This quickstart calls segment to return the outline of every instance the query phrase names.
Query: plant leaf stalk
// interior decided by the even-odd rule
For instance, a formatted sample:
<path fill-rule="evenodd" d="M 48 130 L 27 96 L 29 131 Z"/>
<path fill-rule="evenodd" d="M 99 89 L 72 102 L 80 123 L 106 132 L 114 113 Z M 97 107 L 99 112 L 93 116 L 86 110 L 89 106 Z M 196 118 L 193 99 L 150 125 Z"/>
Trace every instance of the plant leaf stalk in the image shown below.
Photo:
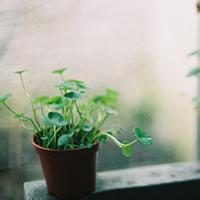
<path fill-rule="evenodd" d="M 39 128 L 39 130 L 41 130 L 40 125 L 40 124 L 37 117 L 36 110 L 34 107 L 31 96 L 30 95 L 27 89 L 23 78 L 23 74 L 21 73 L 19 74 L 21 83 L 24 91 L 25 93 L 25 94 L 29 100 L 31 105 L 33 116 L 36 123 Z"/>
<path fill-rule="evenodd" d="M 4 102 L 3 104 L 7 109 L 9 111 L 15 115 L 15 116 L 30 122 L 37 131 L 38 132 L 41 130 L 39 129 L 38 129 L 37 125 L 35 123 L 31 118 L 27 117 L 24 116 L 18 113 L 11 108 Z"/>

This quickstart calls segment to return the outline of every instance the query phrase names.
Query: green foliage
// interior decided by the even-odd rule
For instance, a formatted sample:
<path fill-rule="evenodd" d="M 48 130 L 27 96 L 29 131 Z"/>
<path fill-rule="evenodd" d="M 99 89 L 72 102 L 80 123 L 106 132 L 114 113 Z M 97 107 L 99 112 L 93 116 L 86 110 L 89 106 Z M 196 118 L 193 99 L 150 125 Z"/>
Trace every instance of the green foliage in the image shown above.
<path fill-rule="evenodd" d="M 131 153 L 132 155 L 132 151 L 133 147 L 132 149 L 132 144 L 130 144 L 130 142 L 125 140 L 124 142 L 123 140 L 123 144 L 124 144 L 121 148 L 122 154 L 127 157 L 130 157 Z"/>
<path fill-rule="evenodd" d="M 188 55 L 189 57 L 192 56 L 196 56 L 200 57 L 200 49 L 192 52 Z"/>
<path fill-rule="evenodd" d="M 32 102 L 36 104 L 39 103 L 44 104 L 48 102 L 49 98 L 48 96 L 40 96 L 36 98 L 36 99 Z"/>
<path fill-rule="evenodd" d="M 64 81 L 60 84 L 55 87 L 57 87 L 62 91 L 65 93 L 67 91 L 78 91 L 82 93 L 84 93 L 86 88 L 85 83 L 83 81 L 71 79 L 72 80 L 66 80 Z"/>
<path fill-rule="evenodd" d="M 14 73 L 22 75 L 21 74 L 27 71 L 25 70 L 17 70 L 19 71 L 15 71 Z"/>
<path fill-rule="evenodd" d="M 50 123 L 50 125 L 61 126 L 65 126 L 69 123 L 68 122 L 60 113 L 56 112 L 49 112 L 46 117 Z"/>
<path fill-rule="evenodd" d="M 29 94 L 25 85 L 22 74 L 24 70 L 15 72 L 20 75 L 20 79 L 26 95 L 30 100 L 32 111 L 32 116 L 27 116 L 24 114 L 19 113 L 12 109 L 6 102 L 11 94 L 7 94 L 3 96 L 0 96 L 0 101 L 17 119 L 21 120 L 23 127 L 34 132 L 38 144 L 44 147 L 61 150 L 66 149 L 73 149 L 83 147 L 91 148 L 95 142 L 104 142 L 109 138 L 120 148 L 124 156 L 130 156 L 134 145 L 137 142 L 147 145 L 152 143 L 151 137 L 139 128 L 135 129 L 135 138 L 130 142 L 126 140 L 121 142 L 116 139 L 116 135 L 122 132 L 122 129 L 118 127 L 114 127 L 107 130 L 103 128 L 105 123 L 109 118 L 118 114 L 116 107 L 119 93 L 111 89 L 107 89 L 102 93 L 97 95 L 83 103 L 81 102 L 82 98 L 85 94 L 87 87 L 83 81 L 73 79 L 65 80 L 63 76 L 66 68 L 62 68 L 53 71 L 52 73 L 60 75 L 62 82 L 56 86 L 59 95 L 53 96 L 40 96 L 34 99 Z"/>
<path fill-rule="evenodd" d="M 107 89 L 106 88 L 105 93 L 94 96 L 91 100 L 93 103 L 98 104 L 109 106 L 112 106 L 117 103 L 118 95 L 119 94 L 115 91 L 111 89 Z"/>
<path fill-rule="evenodd" d="M 198 76 L 200 73 L 200 66 L 199 66 L 197 67 L 196 67 L 190 70 L 187 75 L 188 77 L 193 76 Z"/>
<path fill-rule="evenodd" d="M 73 100 L 76 100 L 81 97 L 81 93 L 78 91 L 70 91 L 68 92 L 67 92 L 63 95 L 66 97 Z"/>
<path fill-rule="evenodd" d="M 60 74 L 60 75 L 64 73 L 67 69 L 68 68 L 60 68 L 62 69 L 53 70 L 52 73 L 55 74 Z"/>
<path fill-rule="evenodd" d="M 10 93 L 0 96 L 0 103 L 5 103 L 8 98 L 13 94 Z"/>
<path fill-rule="evenodd" d="M 139 128 L 135 128 L 135 137 L 137 138 L 138 142 L 144 145 L 148 145 L 152 144 L 152 137 L 151 139 L 150 135 L 143 131 Z"/>
<path fill-rule="evenodd" d="M 91 124 L 87 123 L 84 123 L 82 127 L 81 127 L 83 131 L 88 132 L 90 132 L 92 129 L 93 128 Z"/>
<path fill-rule="evenodd" d="M 46 99 L 45 103 L 48 104 L 59 104 L 60 100 L 61 102 L 62 97 L 60 96 L 56 96 Z"/>
<path fill-rule="evenodd" d="M 70 137 L 66 134 L 61 135 L 58 139 L 58 146 L 60 147 L 65 146 L 69 143 L 70 139 Z"/>

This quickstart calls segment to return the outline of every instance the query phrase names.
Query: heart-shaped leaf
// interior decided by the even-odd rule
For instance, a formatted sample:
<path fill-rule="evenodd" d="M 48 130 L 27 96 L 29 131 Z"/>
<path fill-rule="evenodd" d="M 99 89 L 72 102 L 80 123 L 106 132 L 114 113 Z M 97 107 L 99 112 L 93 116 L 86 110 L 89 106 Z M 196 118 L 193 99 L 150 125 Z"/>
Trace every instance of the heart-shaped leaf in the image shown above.
<path fill-rule="evenodd" d="M 56 104 L 60 102 L 62 98 L 61 96 L 56 96 L 49 98 L 46 102 L 46 104 Z"/>
<path fill-rule="evenodd" d="M 10 93 L 0 96 L 0 103 L 5 103 L 5 101 L 13 94 Z"/>
<path fill-rule="evenodd" d="M 66 93 L 65 94 L 64 96 L 70 99 L 75 100 L 76 100 L 82 96 L 82 94 L 80 92 L 76 91 L 70 91 Z"/>
<path fill-rule="evenodd" d="M 100 104 L 108 106 L 112 106 L 116 104 L 118 97 L 118 93 L 115 91 L 111 89 L 106 89 L 105 93 L 97 95 L 94 97 L 93 97 L 91 101 L 96 104 Z"/>
<path fill-rule="evenodd" d="M 61 126 L 65 126 L 69 123 L 68 122 L 60 113 L 56 112 L 49 112 L 47 116 L 48 122 L 49 120 L 52 125 Z"/>
<path fill-rule="evenodd" d="M 17 74 L 21 74 L 27 71 L 25 70 L 20 70 L 13 72 Z"/>
<path fill-rule="evenodd" d="M 62 109 L 66 106 L 67 100 L 67 98 L 65 97 L 61 97 L 61 98 L 57 100 L 54 104 L 55 104 L 55 109 L 57 110 Z"/>
<path fill-rule="evenodd" d="M 44 116 L 43 121 L 44 125 L 49 126 L 53 126 L 54 125 L 49 119 L 47 116 Z"/>
<path fill-rule="evenodd" d="M 111 97 L 112 95 L 112 97 L 116 97 L 120 94 L 118 92 L 110 88 L 107 88 L 106 90 L 106 94 Z"/>
<path fill-rule="evenodd" d="M 76 89 L 76 85 L 73 83 L 68 81 L 64 81 L 64 82 L 58 85 L 55 86 L 57 87 L 64 90 L 75 90 Z"/>
<path fill-rule="evenodd" d="M 150 135 L 143 131 L 139 128 L 135 128 L 135 136 L 141 144 L 145 145 L 149 145 L 152 144 L 152 139 Z"/>
<path fill-rule="evenodd" d="M 55 74 L 62 74 L 68 69 L 66 68 L 60 68 L 62 69 L 53 70 L 52 73 Z"/>
<path fill-rule="evenodd" d="M 196 75 L 199 75 L 200 73 L 200 67 L 198 67 L 200 66 L 196 67 L 190 70 L 188 74 L 187 75 L 188 77 Z"/>
<path fill-rule="evenodd" d="M 67 80 L 60 84 L 55 87 L 57 87 L 64 90 L 75 90 L 84 91 L 86 87 L 84 82 L 79 80 L 75 80 L 74 79 L 70 80 Z"/>
<path fill-rule="evenodd" d="M 69 80 L 67 81 L 76 85 L 77 89 L 82 89 L 83 91 L 86 87 L 84 82 L 80 80 L 70 79 L 72 80 Z"/>
<path fill-rule="evenodd" d="M 60 104 L 55 104 L 55 109 L 58 110 L 63 109 L 64 108 L 66 104 L 64 103 Z"/>
<path fill-rule="evenodd" d="M 130 156 L 132 153 L 132 144 L 129 144 L 130 142 L 126 140 L 121 143 L 125 144 L 121 147 L 122 154 L 127 157 L 131 157 Z"/>
<path fill-rule="evenodd" d="M 66 134 L 63 135 L 58 138 L 58 146 L 60 147 L 65 145 L 70 141 L 70 137 Z"/>
<path fill-rule="evenodd" d="M 49 97 L 47 96 L 40 96 L 38 97 L 32 102 L 36 104 L 39 103 L 45 104 L 49 99 Z"/>
<path fill-rule="evenodd" d="M 64 131 L 64 135 L 68 135 L 69 139 L 70 138 L 75 134 L 74 130 L 70 129 L 68 129 Z"/>
<path fill-rule="evenodd" d="M 90 132 L 92 129 L 93 128 L 91 124 L 87 123 L 85 123 L 84 125 L 83 123 L 82 129 L 86 132 Z"/>

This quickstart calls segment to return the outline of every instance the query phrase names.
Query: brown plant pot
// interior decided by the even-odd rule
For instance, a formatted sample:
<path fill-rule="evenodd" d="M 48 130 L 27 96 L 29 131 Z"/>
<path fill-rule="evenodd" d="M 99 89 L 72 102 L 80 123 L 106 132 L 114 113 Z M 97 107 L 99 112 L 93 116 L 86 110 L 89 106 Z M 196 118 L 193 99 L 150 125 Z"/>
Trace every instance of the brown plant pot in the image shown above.
<path fill-rule="evenodd" d="M 39 156 L 48 191 L 48 193 L 57 197 L 61 199 L 78 199 L 86 195 L 95 191 L 96 175 L 96 153 L 98 149 L 99 143 L 94 144 L 92 148 L 88 149 L 89 148 L 79 148 L 72 150 L 57 150 L 45 148 L 38 145 L 35 141 L 33 135 L 32 139 L 32 143 L 36 150 Z"/>

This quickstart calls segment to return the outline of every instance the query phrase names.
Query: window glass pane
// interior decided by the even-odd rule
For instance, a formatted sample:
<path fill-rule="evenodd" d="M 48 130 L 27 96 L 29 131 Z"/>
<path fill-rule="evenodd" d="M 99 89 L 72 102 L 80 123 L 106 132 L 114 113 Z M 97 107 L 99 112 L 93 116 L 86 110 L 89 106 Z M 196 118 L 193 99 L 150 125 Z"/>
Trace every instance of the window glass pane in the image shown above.
<path fill-rule="evenodd" d="M 99 171 L 137 166 L 190 160 L 194 159 L 195 149 L 195 136 L 196 128 L 194 107 L 192 103 L 192 98 L 195 94 L 195 81 L 185 76 L 190 66 L 195 66 L 195 60 L 189 59 L 186 55 L 196 47 L 197 25 L 194 2 L 185 0 L 180 1 L 176 0 L 171 1 L 159 0 L 139 0 L 129 1 L 125 0 L 77 1 L 70 0 L 50 1 L 41 0 L 29 1 L 11 1 L 1 2 L 0 9 L 1 13 L 0 46 L 0 90 L 2 94 L 12 90 L 13 95 L 9 103 L 17 110 L 21 112 L 29 112 L 28 104 L 17 76 L 12 73 L 19 69 L 28 69 L 24 77 L 33 96 L 57 94 L 54 87 L 60 78 L 50 73 L 54 68 L 69 67 L 65 78 L 74 78 L 84 80 L 89 86 L 88 92 L 89 96 L 109 87 L 120 92 L 120 115 L 105 126 L 109 127 L 114 124 L 121 125 L 125 129 L 124 134 L 119 136 L 119 140 L 128 137 L 132 131 L 133 127 L 141 127 L 150 133 L 154 139 L 153 145 L 146 148 L 136 144 L 132 158 L 124 158 L 117 147 L 109 141 L 101 146 L 98 164 Z M 0 121 L 1 130 L 0 139 L 0 192 L 4 190 L 5 199 L 12 199 L 12 194 L 16 194 L 20 190 L 22 195 L 22 181 L 42 178 L 40 166 L 35 153 L 30 143 L 31 134 L 21 128 L 20 123 L 0 107 L 1 116 Z"/>

